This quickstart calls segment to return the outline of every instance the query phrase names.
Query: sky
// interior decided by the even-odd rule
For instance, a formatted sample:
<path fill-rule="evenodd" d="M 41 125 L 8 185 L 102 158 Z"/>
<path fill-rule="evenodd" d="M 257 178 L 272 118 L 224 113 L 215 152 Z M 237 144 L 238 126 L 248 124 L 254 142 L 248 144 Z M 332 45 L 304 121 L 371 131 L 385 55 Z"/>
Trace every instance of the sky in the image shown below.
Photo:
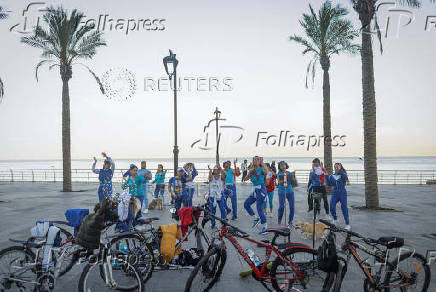
<path fill-rule="evenodd" d="M 104 151 L 118 158 L 146 157 L 150 158 L 171 157 L 174 142 L 173 111 L 173 93 L 168 88 L 168 81 L 162 80 L 158 89 L 157 82 L 166 76 L 162 61 L 170 48 L 175 52 L 179 61 L 177 73 L 181 78 L 182 87 L 178 92 L 178 141 L 181 157 L 214 157 L 215 123 L 205 129 L 217 106 L 222 113 L 220 155 L 229 157 L 259 155 L 270 157 L 309 157 L 322 155 L 322 145 L 316 145 L 322 132 L 322 72 L 318 67 L 314 87 L 305 88 L 306 67 L 311 57 L 301 55 L 302 47 L 288 40 L 292 34 L 303 35 L 299 22 L 309 3 L 317 10 L 322 1 L 266 1 L 252 0 L 230 1 L 226 0 L 154 1 L 147 0 L 117 1 L 72 1 L 39 1 L 45 4 L 32 4 L 26 13 L 28 31 L 42 13 L 37 10 L 50 5 L 83 11 L 86 20 L 104 18 L 118 20 L 123 24 L 111 30 L 107 21 L 103 31 L 107 46 L 99 48 L 93 60 L 81 60 L 106 83 L 106 89 L 121 89 L 129 94 L 102 95 L 95 81 L 84 67 L 75 64 L 70 82 L 72 157 L 77 159 L 93 157 Z M 380 7 L 379 20 L 383 33 L 384 53 L 380 54 L 378 41 L 374 38 L 374 62 L 377 109 L 377 151 L 379 156 L 436 156 L 435 117 L 435 86 L 436 5 L 423 0 L 423 8 L 400 13 L 391 4 Z M 1 0 L 0 5 L 10 12 L 9 18 L 0 22 L 0 77 L 5 85 L 5 95 L 0 106 L 0 160 L 15 159 L 61 159 L 61 79 L 57 68 L 42 67 L 39 72 L 39 82 L 35 78 L 35 67 L 40 59 L 40 51 L 20 43 L 20 37 L 25 35 L 23 10 L 33 1 Z M 338 146 L 333 148 L 333 156 L 363 156 L 362 84 L 360 56 L 334 55 L 330 62 L 332 135 L 338 135 Z M 349 5 L 349 0 L 336 2 L 350 9 L 348 17 L 359 28 L 358 16 Z M 144 19 L 156 20 L 154 30 L 144 28 Z M 281 131 L 287 138 L 286 145 L 277 145 Z M 126 72 L 129 79 L 117 79 L 118 72 Z M 296 141 L 299 134 L 303 138 L 297 146 Z"/>

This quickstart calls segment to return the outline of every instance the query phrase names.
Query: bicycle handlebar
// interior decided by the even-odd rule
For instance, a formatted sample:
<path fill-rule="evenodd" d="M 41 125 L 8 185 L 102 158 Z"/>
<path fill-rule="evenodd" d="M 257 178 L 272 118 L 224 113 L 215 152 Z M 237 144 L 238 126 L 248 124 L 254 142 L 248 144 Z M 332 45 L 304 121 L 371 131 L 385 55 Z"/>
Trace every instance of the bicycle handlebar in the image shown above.
<path fill-rule="evenodd" d="M 374 239 L 370 238 L 363 237 L 363 236 L 355 232 L 344 229 L 339 227 L 324 219 L 320 219 L 319 221 L 323 223 L 329 227 L 333 232 L 340 232 L 347 233 L 348 235 L 356 237 L 361 239 L 366 243 L 370 245 L 379 244 L 380 244 L 379 240 Z"/>
<path fill-rule="evenodd" d="M 207 208 L 205 208 L 203 207 L 207 205 L 206 203 L 205 205 L 194 207 L 194 209 L 203 211 L 203 212 L 207 213 L 207 216 L 209 216 L 219 221 L 224 225 L 230 227 L 234 230 L 238 232 L 243 236 L 241 237 L 248 237 L 249 235 L 249 234 L 235 226 L 229 223 L 225 220 L 221 218 L 216 216 L 210 212 Z"/>
<path fill-rule="evenodd" d="M 365 239 L 364 237 L 359 234 L 355 232 L 344 229 L 339 227 L 324 219 L 320 219 L 319 221 L 326 225 L 334 232 L 341 232 L 349 234 L 349 235 L 364 239 Z"/>

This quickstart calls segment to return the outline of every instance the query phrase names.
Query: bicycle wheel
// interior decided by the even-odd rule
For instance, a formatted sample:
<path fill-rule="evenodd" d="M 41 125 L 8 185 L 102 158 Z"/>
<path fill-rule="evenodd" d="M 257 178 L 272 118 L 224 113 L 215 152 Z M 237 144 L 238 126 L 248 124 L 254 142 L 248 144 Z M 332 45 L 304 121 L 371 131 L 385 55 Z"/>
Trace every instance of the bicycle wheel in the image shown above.
<path fill-rule="evenodd" d="M 218 281 L 223 269 L 226 262 L 226 252 L 224 249 L 212 248 L 205 256 L 204 255 L 191 273 L 186 284 L 185 288 L 185 292 L 193 291 L 198 292 L 196 291 L 206 292 L 210 290 Z"/>
<path fill-rule="evenodd" d="M 35 255 L 31 252 L 22 246 L 12 246 L 0 251 L 0 287 L 5 287 L 0 289 L 1 292 L 6 291 L 13 291 L 32 290 L 35 285 L 36 277 Z M 20 281 L 13 281 L 14 278 Z"/>
<path fill-rule="evenodd" d="M 271 268 L 270 274 L 273 279 L 271 281 L 275 291 L 295 291 L 295 287 L 302 287 L 299 289 L 306 289 L 309 291 L 327 291 L 331 288 L 333 275 L 322 271 L 318 269 L 317 256 L 317 251 L 311 248 L 297 247 L 284 250 L 281 254 L 296 265 L 294 266 L 283 261 L 278 256 L 274 261 Z"/>
<path fill-rule="evenodd" d="M 101 262 L 86 264 L 80 277 L 78 289 L 79 292 L 89 292 L 107 290 L 130 291 L 136 291 L 141 292 L 145 291 L 145 286 L 142 282 L 141 272 L 135 266 L 125 262 L 119 262 L 116 266 L 112 265 L 112 275 L 108 275 L 107 282 L 105 276 L 102 280 L 100 273 L 103 263 Z M 114 281 L 109 281 L 111 276 Z"/>
<path fill-rule="evenodd" d="M 425 257 L 417 253 L 412 252 L 408 252 L 401 255 L 390 263 L 385 277 L 384 284 L 384 291 L 420 291 L 424 292 L 428 290 L 431 276 L 430 268 L 426 261 Z"/>
<path fill-rule="evenodd" d="M 75 241 L 71 233 L 61 228 L 60 231 L 60 235 L 62 239 L 61 242 L 61 247 L 56 257 L 57 259 L 64 252 L 64 257 L 61 264 L 58 278 L 70 271 L 75 264 L 79 260 L 80 254 L 80 249 L 76 248 Z"/>
<path fill-rule="evenodd" d="M 109 248 L 112 252 L 112 254 L 120 255 L 124 258 L 128 259 L 129 263 L 136 266 L 140 270 L 144 284 L 148 281 L 152 275 L 153 270 L 154 266 L 154 261 L 153 252 L 151 246 L 143 240 L 140 236 L 133 234 L 126 234 L 112 239 L 110 243 Z M 101 268 L 101 275 L 103 278 L 103 271 Z"/>

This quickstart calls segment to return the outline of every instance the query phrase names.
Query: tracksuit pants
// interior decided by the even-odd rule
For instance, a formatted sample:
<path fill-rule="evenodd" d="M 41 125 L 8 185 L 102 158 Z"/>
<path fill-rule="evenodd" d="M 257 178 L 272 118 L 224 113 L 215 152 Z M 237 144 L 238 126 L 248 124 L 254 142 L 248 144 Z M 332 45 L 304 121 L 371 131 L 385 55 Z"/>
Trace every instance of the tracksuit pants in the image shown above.
<path fill-rule="evenodd" d="M 256 203 L 256 208 L 262 225 L 266 223 L 266 217 L 264 213 L 264 209 L 263 209 L 267 194 L 265 185 L 261 185 L 261 187 L 259 188 L 254 187 L 254 190 L 245 201 L 244 203 L 244 207 L 250 216 L 255 216 L 255 214 L 252 208 L 251 207 L 252 204 Z"/>
<path fill-rule="evenodd" d="M 336 207 L 337 203 L 340 202 L 341 204 L 341 208 L 345 222 L 348 226 L 349 224 L 349 217 L 347 203 L 347 192 L 345 189 L 341 190 L 338 190 L 334 189 L 331 194 L 330 206 L 330 210 L 334 220 L 337 220 Z"/>
<path fill-rule="evenodd" d="M 295 201 L 294 192 L 287 192 L 283 189 L 284 190 L 279 189 L 278 192 L 279 200 L 278 217 L 278 221 L 281 223 L 284 212 L 285 203 L 285 199 L 289 200 L 288 201 L 289 207 L 289 212 L 288 223 L 293 221 L 295 212 Z"/>

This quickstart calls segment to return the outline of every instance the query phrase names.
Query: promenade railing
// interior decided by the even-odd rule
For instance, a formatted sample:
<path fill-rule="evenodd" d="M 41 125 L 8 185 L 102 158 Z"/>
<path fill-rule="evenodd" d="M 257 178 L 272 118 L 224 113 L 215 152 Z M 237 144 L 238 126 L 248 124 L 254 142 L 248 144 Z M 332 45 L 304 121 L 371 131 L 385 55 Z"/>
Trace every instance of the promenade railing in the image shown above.
<path fill-rule="evenodd" d="M 18 169 L 0 170 L 0 181 L 5 182 L 61 182 L 63 179 L 62 169 L 56 169 Z M 436 180 L 436 169 L 434 170 L 378 170 L 378 178 L 380 184 L 389 184 L 393 185 L 400 184 L 416 184 L 420 185 L 425 184 L 429 180 Z M 84 182 L 93 183 L 98 182 L 98 175 L 94 173 L 89 169 L 72 169 L 72 182 Z M 347 170 L 349 180 L 351 184 L 364 184 L 364 170 Z M 295 170 L 297 179 L 300 185 L 303 186 L 307 184 L 309 174 L 309 170 Z M 195 180 L 197 183 L 206 182 L 209 171 L 208 169 L 197 169 L 199 174 Z M 122 174 L 126 171 L 118 169 L 114 172 L 113 183 L 121 183 L 122 179 Z M 166 176 L 166 181 L 173 176 L 173 172 L 169 170 Z M 156 169 L 150 169 L 154 176 Z M 235 180 L 240 181 L 242 177 L 239 177 Z"/>

